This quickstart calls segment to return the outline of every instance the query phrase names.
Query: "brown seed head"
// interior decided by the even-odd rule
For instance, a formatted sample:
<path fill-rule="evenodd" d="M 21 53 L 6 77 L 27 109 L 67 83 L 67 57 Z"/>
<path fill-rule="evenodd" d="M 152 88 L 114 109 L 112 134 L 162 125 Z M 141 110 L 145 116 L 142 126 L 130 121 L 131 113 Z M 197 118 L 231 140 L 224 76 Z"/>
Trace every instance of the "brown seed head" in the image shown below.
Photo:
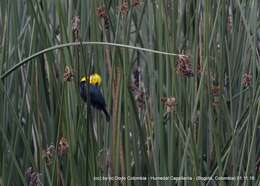
<path fill-rule="evenodd" d="M 190 62 L 188 57 L 186 56 L 179 56 L 178 62 L 177 65 L 177 73 L 180 74 L 185 77 L 190 77 L 194 76 L 193 70 L 192 70 Z"/>
<path fill-rule="evenodd" d="M 62 137 L 60 140 L 58 148 L 58 154 L 61 156 L 65 155 L 65 153 L 66 155 L 69 149 L 69 145 L 68 142 L 66 138 Z"/>
<path fill-rule="evenodd" d="M 227 25 L 227 30 L 228 32 L 232 32 L 233 26 L 233 20 L 231 15 L 228 16 Z"/>
<path fill-rule="evenodd" d="M 169 113 L 173 111 L 175 111 L 176 107 L 176 98 L 174 97 L 163 97 L 162 99 L 161 97 L 161 102 L 163 103 L 166 110 L 166 113 L 164 114 Z"/>
<path fill-rule="evenodd" d="M 132 0 L 132 6 L 135 7 L 139 6 L 140 4 L 140 0 Z"/>
<path fill-rule="evenodd" d="M 32 167 L 30 167 L 26 170 L 25 174 L 27 181 L 28 186 L 43 186 L 43 183 L 42 183 L 40 178 L 41 174 L 35 171 L 34 171 Z"/>
<path fill-rule="evenodd" d="M 54 155 L 55 155 L 55 147 L 52 145 L 50 145 L 47 149 L 43 151 L 43 157 L 45 160 L 47 165 L 50 166 L 52 164 Z"/>
<path fill-rule="evenodd" d="M 74 16 L 72 20 L 72 29 L 73 33 L 81 31 L 80 30 L 80 17 L 78 16 Z"/>
<path fill-rule="evenodd" d="M 248 87 L 252 85 L 252 75 L 249 73 L 245 73 L 243 79 L 242 83 L 244 87 Z"/>
<path fill-rule="evenodd" d="M 68 66 L 66 66 L 64 72 L 64 81 L 71 81 L 73 78 L 74 77 L 74 73 L 72 69 Z"/>
<path fill-rule="evenodd" d="M 97 14 L 100 18 L 107 19 L 108 15 L 107 14 L 106 8 L 104 6 L 100 6 L 102 7 L 97 8 Z"/>
<path fill-rule="evenodd" d="M 213 85 L 211 88 L 212 95 L 215 96 L 219 96 L 221 93 L 221 89 L 219 85 Z"/>
<path fill-rule="evenodd" d="M 120 6 L 119 4 L 119 9 L 121 13 L 125 16 L 128 14 L 128 10 L 129 10 L 128 6 L 128 2 L 126 1 L 124 1 Z"/>

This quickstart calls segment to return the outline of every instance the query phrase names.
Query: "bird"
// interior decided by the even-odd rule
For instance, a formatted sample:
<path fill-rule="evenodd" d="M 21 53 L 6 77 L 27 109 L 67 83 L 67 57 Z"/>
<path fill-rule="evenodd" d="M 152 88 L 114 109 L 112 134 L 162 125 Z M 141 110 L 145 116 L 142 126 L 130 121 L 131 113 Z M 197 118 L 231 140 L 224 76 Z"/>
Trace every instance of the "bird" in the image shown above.
<path fill-rule="evenodd" d="M 82 76 L 82 77 L 80 81 L 80 95 L 84 102 L 87 102 L 87 97 L 88 99 L 89 97 L 91 106 L 98 110 L 99 110 L 103 111 L 106 117 L 106 121 L 110 121 L 110 116 L 106 108 L 106 103 L 103 95 L 101 91 L 100 87 L 102 80 L 101 76 L 99 74 L 95 73 L 89 76 Z M 88 87 L 89 85 L 89 90 L 87 89 Z"/>

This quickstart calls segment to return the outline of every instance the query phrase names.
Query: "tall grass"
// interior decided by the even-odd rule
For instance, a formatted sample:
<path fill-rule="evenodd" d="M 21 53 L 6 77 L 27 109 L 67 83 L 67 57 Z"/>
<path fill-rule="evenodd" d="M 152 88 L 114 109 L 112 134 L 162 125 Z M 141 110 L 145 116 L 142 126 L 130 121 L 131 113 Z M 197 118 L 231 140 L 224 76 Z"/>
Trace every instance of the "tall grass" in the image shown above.
<path fill-rule="evenodd" d="M 84 0 L 68 1 L 0 0 L 0 132 L 0 185 L 158 185 L 259 185 L 260 181 L 260 82 L 259 78 L 260 60 L 260 4 L 257 0 L 209 1 L 200 0 L 194 1 L 147 0 L 115 1 L 88 1 Z M 106 122 L 104 115 L 83 102 L 79 95 L 79 81 L 82 75 L 94 73 L 102 74 L 102 89 L 112 121 Z M 96 180 L 99 176 L 106 178 L 117 176 L 121 178 L 148 177 L 146 181 L 114 181 Z M 179 181 L 173 180 L 163 181 L 151 179 L 168 176 L 183 178 L 191 177 L 193 181 L 183 180 Z M 216 180 L 217 177 L 235 177 L 234 181 Z M 195 180 L 198 176 L 214 178 L 203 181 Z"/>

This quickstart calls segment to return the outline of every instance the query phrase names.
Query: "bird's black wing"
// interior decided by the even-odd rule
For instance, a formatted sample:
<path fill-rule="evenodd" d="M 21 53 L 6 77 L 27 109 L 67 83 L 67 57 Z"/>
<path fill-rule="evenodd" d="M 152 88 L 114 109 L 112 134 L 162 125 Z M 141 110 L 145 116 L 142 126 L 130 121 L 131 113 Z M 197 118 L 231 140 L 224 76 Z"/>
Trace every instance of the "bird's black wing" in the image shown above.
<path fill-rule="evenodd" d="M 102 110 L 102 109 L 106 107 L 105 99 L 104 98 L 99 87 L 94 86 L 90 85 L 90 90 L 89 88 L 90 94 L 90 98 L 92 106 L 97 108 L 98 109 Z"/>
<path fill-rule="evenodd" d="M 92 106 L 98 109 L 103 111 L 106 116 L 106 120 L 108 121 L 110 120 L 110 116 L 107 110 L 106 109 L 106 105 L 105 100 L 99 87 L 91 85 L 90 86 L 89 91 L 90 97 L 90 101 Z"/>
<path fill-rule="evenodd" d="M 80 86 L 80 95 L 82 99 L 86 102 L 87 100 L 87 93 L 86 84 L 85 83 L 81 83 Z"/>

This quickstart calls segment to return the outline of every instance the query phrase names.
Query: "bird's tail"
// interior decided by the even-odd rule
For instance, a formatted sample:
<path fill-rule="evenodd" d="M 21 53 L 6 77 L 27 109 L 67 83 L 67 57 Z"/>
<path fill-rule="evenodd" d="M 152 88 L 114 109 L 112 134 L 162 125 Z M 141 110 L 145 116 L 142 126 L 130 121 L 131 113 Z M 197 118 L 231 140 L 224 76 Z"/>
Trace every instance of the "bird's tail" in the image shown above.
<path fill-rule="evenodd" d="M 105 109 L 107 108 L 104 108 L 102 109 L 104 113 L 106 115 L 106 119 L 108 123 L 110 120 L 110 116 L 107 110 Z"/>

